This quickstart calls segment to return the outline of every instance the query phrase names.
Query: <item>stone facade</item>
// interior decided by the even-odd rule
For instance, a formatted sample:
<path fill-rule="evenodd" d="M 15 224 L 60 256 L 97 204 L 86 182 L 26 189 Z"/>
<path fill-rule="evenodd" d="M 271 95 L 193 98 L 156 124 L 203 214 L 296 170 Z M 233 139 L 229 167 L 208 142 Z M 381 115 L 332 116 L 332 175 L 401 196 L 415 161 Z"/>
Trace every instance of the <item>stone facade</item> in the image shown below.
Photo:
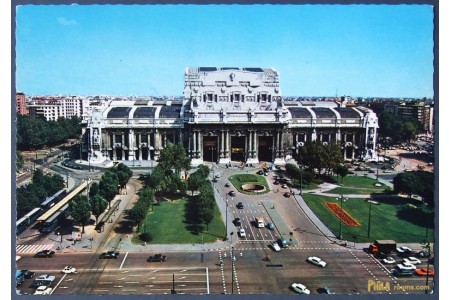
<path fill-rule="evenodd" d="M 281 165 L 296 154 L 305 142 L 317 140 L 327 143 L 337 141 L 341 142 L 346 160 L 359 158 L 374 159 L 378 124 L 377 116 L 370 110 L 362 107 L 346 107 L 345 100 L 337 102 L 284 101 L 280 93 L 278 72 L 273 69 L 251 68 L 226 68 L 202 67 L 185 69 L 184 99 L 161 101 L 155 100 L 111 101 L 107 107 L 93 107 L 84 129 L 83 149 L 86 149 L 84 160 L 89 158 L 92 163 L 108 160 L 126 160 L 130 161 L 157 160 L 160 152 L 168 142 L 184 144 L 194 166 L 209 161 L 226 164 L 232 161 L 243 162 L 250 164 L 265 161 Z"/>

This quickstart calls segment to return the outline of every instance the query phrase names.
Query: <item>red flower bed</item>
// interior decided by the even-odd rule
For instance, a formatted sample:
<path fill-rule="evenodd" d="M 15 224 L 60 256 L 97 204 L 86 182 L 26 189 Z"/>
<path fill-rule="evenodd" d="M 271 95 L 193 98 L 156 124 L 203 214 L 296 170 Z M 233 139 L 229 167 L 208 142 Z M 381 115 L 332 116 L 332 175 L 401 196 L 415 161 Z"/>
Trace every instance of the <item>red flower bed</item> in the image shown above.
<path fill-rule="evenodd" d="M 340 219 L 342 220 L 342 222 L 348 226 L 360 226 L 360 223 L 352 217 L 336 203 L 330 202 L 326 202 L 325 204 L 330 211 L 336 216 Z"/>

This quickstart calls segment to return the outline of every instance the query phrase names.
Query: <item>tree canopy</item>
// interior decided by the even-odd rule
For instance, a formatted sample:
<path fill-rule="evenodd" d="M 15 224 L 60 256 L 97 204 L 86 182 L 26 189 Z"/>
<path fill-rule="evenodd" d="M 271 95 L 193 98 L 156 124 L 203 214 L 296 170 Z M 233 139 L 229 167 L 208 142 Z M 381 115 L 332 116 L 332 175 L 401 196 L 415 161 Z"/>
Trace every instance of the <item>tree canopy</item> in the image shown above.
<path fill-rule="evenodd" d="M 75 116 L 69 119 L 67 118 L 61 118 L 56 121 L 46 121 L 45 119 L 28 116 L 18 115 L 17 118 L 17 148 L 21 150 L 29 150 L 33 148 L 39 148 L 45 145 L 53 145 L 61 143 L 70 138 L 77 138 L 81 133 L 81 118 Z"/>
<path fill-rule="evenodd" d="M 87 196 L 83 195 L 78 195 L 74 197 L 74 198 L 69 204 L 70 213 L 73 218 L 76 222 L 80 222 L 82 225 L 82 233 L 84 234 L 85 232 L 84 227 L 85 229 L 86 222 L 90 219 L 91 213 L 91 207 L 88 200 Z"/>
<path fill-rule="evenodd" d="M 335 169 L 337 165 L 343 162 L 343 153 L 341 147 L 338 143 L 334 142 L 330 142 L 325 144 L 320 141 L 311 141 L 313 142 L 308 142 L 301 148 L 298 159 L 301 164 L 308 166 L 310 170 L 317 169 L 320 175 L 324 168 L 329 172 Z"/>
<path fill-rule="evenodd" d="M 408 195 L 411 197 L 413 194 L 421 196 L 424 202 L 425 202 L 432 206 L 434 205 L 434 174 L 429 172 L 421 171 L 416 171 L 414 172 L 404 172 L 399 174 L 393 179 L 394 187 L 394 191 L 397 193 L 403 193 Z"/>
<path fill-rule="evenodd" d="M 391 113 L 387 112 L 382 112 L 378 117 L 380 129 L 379 130 L 380 135 L 386 138 L 387 137 L 391 138 L 393 143 L 399 143 L 409 141 L 415 137 L 418 133 L 420 129 L 420 124 L 417 120 L 401 118 Z"/>

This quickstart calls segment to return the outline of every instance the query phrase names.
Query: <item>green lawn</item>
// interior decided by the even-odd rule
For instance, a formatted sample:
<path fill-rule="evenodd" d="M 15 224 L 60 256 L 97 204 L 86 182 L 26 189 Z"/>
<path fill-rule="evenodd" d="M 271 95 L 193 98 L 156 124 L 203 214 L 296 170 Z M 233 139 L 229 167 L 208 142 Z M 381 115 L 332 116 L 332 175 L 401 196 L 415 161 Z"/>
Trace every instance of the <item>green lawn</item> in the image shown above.
<path fill-rule="evenodd" d="M 375 200 L 381 204 L 377 205 L 368 205 L 367 199 L 350 198 L 347 202 L 343 202 L 343 209 L 349 213 L 357 221 L 362 225 L 357 227 L 347 226 L 342 222 L 342 235 L 344 240 L 359 242 L 366 242 L 378 239 L 392 239 L 398 242 L 421 242 L 425 241 L 433 242 L 433 213 L 426 212 L 426 206 L 422 205 L 419 201 L 394 196 Z M 340 220 L 323 204 L 326 202 L 334 202 L 340 204 L 340 201 L 335 199 L 335 197 L 328 197 L 311 194 L 304 194 L 303 196 L 307 204 L 329 229 L 337 236 L 339 235 Z M 369 208 L 371 206 L 371 218 L 370 239 L 368 236 L 368 230 Z M 415 207 L 408 205 L 408 203 L 414 203 Z"/>
<path fill-rule="evenodd" d="M 363 176 L 345 176 L 343 182 L 341 182 L 341 178 L 335 183 L 341 186 L 327 192 L 333 194 L 366 194 L 379 193 L 383 193 L 387 187 L 384 183 L 378 183 L 382 185 L 378 187 L 374 184 L 378 182 L 375 179 Z"/>
<path fill-rule="evenodd" d="M 245 173 L 241 174 L 236 174 L 232 176 L 231 175 L 228 179 L 231 183 L 236 189 L 238 191 L 241 193 L 248 195 L 260 195 L 268 193 L 270 190 L 267 182 L 265 177 L 261 175 L 253 175 L 257 178 L 257 182 L 251 181 L 247 182 L 243 182 L 238 179 L 238 175 L 249 175 Z M 247 183 L 258 183 L 263 185 L 266 187 L 265 191 L 257 193 L 243 191 L 241 187 L 243 185 Z"/>
<path fill-rule="evenodd" d="M 147 232 L 151 233 L 152 241 L 148 244 L 180 244 L 203 243 L 208 243 L 223 239 L 225 232 L 225 226 L 217 205 L 215 205 L 214 213 L 214 217 L 207 230 L 205 225 L 198 225 L 188 220 L 192 219 L 190 216 L 195 209 L 186 198 L 170 202 L 165 201 L 160 205 L 154 205 L 154 211 L 149 213 L 146 220 L 141 227 L 139 233 Z M 139 239 L 139 234 L 138 234 L 133 237 L 133 243 L 140 244 L 143 242 Z"/>
<path fill-rule="evenodd" d="M 307 183 L 303 182 L 302 186 L 302 190 L 311 190 L 315 189 L 319 187 L 319 184 L 312 182 L 308 185 Z M 295 189 L 300 189 L 300 180 L 296 179 L 293 179 L 292 182 L 292 187 L 297 188 Z"/>

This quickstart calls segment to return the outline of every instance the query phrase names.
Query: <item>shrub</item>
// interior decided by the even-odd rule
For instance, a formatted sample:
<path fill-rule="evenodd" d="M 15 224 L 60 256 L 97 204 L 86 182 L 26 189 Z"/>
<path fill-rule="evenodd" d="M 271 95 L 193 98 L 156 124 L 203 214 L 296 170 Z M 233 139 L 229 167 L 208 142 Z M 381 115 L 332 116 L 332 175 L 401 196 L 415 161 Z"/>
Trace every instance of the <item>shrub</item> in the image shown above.
<path fill-rule="evenodd" d="M 146 232 L 145 232 L 141 234 L 140 235 L 140 239 L 145 242 L 150 242 L 152 239 L 152 237 L 150 233 Z"/>
<path fill-rule="evenodd" d="M 238 180 L 242 182 L 258 182 L 258 177 L 252 174 L 240 174 L 238 175 L 237 176 Z"/>

